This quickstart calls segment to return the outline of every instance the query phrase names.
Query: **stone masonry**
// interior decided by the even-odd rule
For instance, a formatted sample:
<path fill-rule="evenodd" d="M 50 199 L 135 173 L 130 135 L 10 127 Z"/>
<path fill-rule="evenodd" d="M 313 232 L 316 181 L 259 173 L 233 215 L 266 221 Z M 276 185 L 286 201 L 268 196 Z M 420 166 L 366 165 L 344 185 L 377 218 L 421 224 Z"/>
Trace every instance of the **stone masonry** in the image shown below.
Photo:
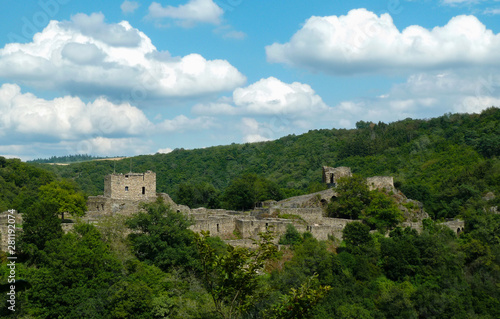
<path fill-rule="evenodd" d="M 337 167 L 335 168 L 331 167 L 323 166 L 323 182 L 327 184 L 332 186 L 336 186 L 336 184 L 339 178 L 344 177 L 350 177 L 352 176 L 351 169 L 348 167 Z"/>
<path fill-rule="evenodd" d="M 320 240 L 335 238 L 341 240 L 344 227 L 355 220 L 324 217 L 324 208 L 330 201 L 338 196 L 335 188 L 338 178 L 352 176 L 350 168 L 345 167 L 332 168 L 324 166 L 323 171 L 323 181 L 331 187 L 323 191 L 285 199 L 281 201 L 267 201 L 257 206 L 252 212 L 241 212 L 218 209 L 209 209 L 203 208 L 191 209 L 186 206 L 176 204 L 168 194 L 156 193 L 156 173 L 149 171 L 144 173 L 110 174 L 104 178 L 104 195 L 89 197 L 87 204 L 88 210 L 83 221 L 97 224 L 102 217 L 117 215 L 130 215 L 139 211 L 141 202 L 154 202 L 159 196 L 175 211 L 184 213 L 195 223 L 189 228 L 196 232 L 209 231 L 214 236 L 218 236 L 232 244 L 248 245 L 251 238 L 258 238 L 258 233 L 272 229 L 277 235 L 277 239 L 286 232 L 287 225 L 293 224 L 299 232 L 309 232 L 316 238 Z M 370 189 L 385 189 L 393 192 L 401 203 L 400 208 L 404 213 L 407 220 L 402 226 L 409 226 L 418 230 L 422 230 L 422 219 L 429 216 L 423 211 L 421 204 L 406 198 L 403 194 L 395 189 L 392 177 L 380 176 L 366 179 Z M 463 231 L 463 222 L 454 222 L 447 225 L 455 230 Z M 72 223 L 63 224 L 65 231 L 71 230 Z M 415 208 L 411 212 L 406 206 Z"/>
<path fill-rule="evenodd" d="M 104 187 L 104 196 L 108 198 L 119 199 L 142 200 L 156 198 L 156 173 L 149 171 L 145 173 L 112 174 L 105 176 Z"/>
<path fill-rule="evenodd" d="M 371 177 L 367 178 L 367 182 L 370 192 L 371 190 L 380 189 L 384 189 L 388 191 L 394 190 L 395 189 L 394 185 L 393 178 L 392 176 L 374 176 L 376 177 Z"/>

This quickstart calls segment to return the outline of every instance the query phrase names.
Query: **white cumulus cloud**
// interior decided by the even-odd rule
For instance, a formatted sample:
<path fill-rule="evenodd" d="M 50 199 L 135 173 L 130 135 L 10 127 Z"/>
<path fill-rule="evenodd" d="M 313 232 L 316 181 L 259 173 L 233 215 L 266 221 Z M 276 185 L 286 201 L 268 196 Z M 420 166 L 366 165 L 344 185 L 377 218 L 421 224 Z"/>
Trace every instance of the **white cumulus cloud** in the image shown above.
<path fill-rule="evenodd" d="M 225 60 L 207 60 L 200 55 L 195 53 L 182 57 L 171 57 L 168 52 L 159 52 L 147 36 L 124 21 L 117 24 L 108 24 L 104 22 L 104 17 L 100 12 L 91 15 L 79 14 L 72 17 L 71 21 L 52 21 L 42 32 L 35 34 L 31 43 L 10 43 L 0 50 L 0 77 L 40 89 L 63 90 L 73 95 L 95 96 L 104 95 L 119 99 L 134 100 L 173 97 L 183 97 L 196 96 L 231 90 L 245 83 L 246 79 L 238 70 Z"/>
<path fill-rule="evenodd" d="M 398 30 L 389 14 L 378 15 L 365 9 L 354 9 L 344 16 L 314 16 L 308 19 L 302 28 L 293 35 L 289 42 L 283 44 L 275 43 L 266 47 L 267 58 L 270 62 L 286 64 L 311 70 L 333 74 L 383 73 L 405 73 L 426 70 L 457 68 L 500 66 L 500 61 L 497 54 L 500 50 L 500 35 L 489 30 L 475 16 L 455 16 L 446 25 L 429 30 L 417 25 L 410 26 L 401 31 Z"/>
<path fill-rule="evenodd" d="M 224 12 L 218 5 L 211 0 L 190 0 L 185 4 L 177 7 L 171 6 L 164 7 L 160 4 L 156 2 L 151 3 L 149 7 L 149 17 L 154 18 L 171 18 L 180 22 L 180 25 L 187 27 L 191 27 L 197 23 L 208 23 L 217 25 L 221 23 L 221 19 Z"/>
<path fill-rule="evenodd" d="M 30 93 L 22 93 L 20 87 L 15 84 L 3 84 L 0 88 L 0 139 L 5 143 L 11 143 L 10 139 L 20 138 L 26 142 L 51 138 L 61 140 L 70 140 L 79 139 L 87 135 L 120 136 L 128 136 L 141 135 L 153 125 L 140 110 L 127 103 L 116 105 L 103 98 L 99 98 L 86 104 L 78 98 L 67 96 L 50 100 L 39 98 Z"/>
<path fill-rule="evenodd" d="M 328 108 L 321 98 L 309 85 L 297 82 L 289 84 L 273 77 L 269 77 L 260 80 L 246 87 L 238 88 L 234 90 L 231 98 L 223 98 L 216 102 L 208 104 L 199 104 L 193 107 L 193 112 L 199 114 L 226 114 L 230 115 L 241 114 L 257 114 L 264 115 L 287 114 L 294 114 L 308 112 L 314 113 Z"/>

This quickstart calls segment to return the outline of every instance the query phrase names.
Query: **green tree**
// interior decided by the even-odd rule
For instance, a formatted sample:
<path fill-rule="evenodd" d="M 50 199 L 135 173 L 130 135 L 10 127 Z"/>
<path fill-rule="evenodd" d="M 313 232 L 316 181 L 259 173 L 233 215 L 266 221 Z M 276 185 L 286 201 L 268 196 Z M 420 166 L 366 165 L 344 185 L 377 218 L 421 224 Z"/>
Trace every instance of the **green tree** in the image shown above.
<path fill-rule="evenodd" d="M 305 317 L 314 307 L 318 302 L 322 300 L 331 288 L 330 286 L 324 286 L 318 285 L 315 281 L 318 275 L 314 275 L 310 278 L 297 289 L 291 288 L 289 293 L 281 297 L 281 301 L 277 304 L 273 305 L 267 314 L 269 319 L 300 319 Z"/>
<path fill-rule="evenodd" d="M 64 213 L 69 213 L 76 216 L 83 216 L 87 210 L 85 197 L 83 193 L 79 192 L 79 187 L 75 182 L 64 179 L 60 181 L 55 181 L 40 187 L 39 197 L 41 202 L 48 203 L 57 209 L 56 213 L 61 214 L 64 220 Z"/>
<path fill-rule="evenodd" d="M 395 281 L 402 280 L 407 276 L 414 276 L 418 271 L 421 264 L 420 251 L 417 246 L 418 233 L 409 227 L 404 229 L 398 227 L 390 233 L 390 237 L 381 241 L 381 251 L 383 267 L 385 275 L 390 279 Z"/>
<path fill-rule="evenodd" d="M 41 202 L 37 202 L 28 212 L 24 214 L 23 231 L 21 238 L 21 248 L 23 252 L 31 256 L 35 256 L 38 250 L 42 250 L 47 242 L 53 239 L 59 238 L 64 234 L 61 225 L 61 221 L 55 212 L 57 211 L 57 207 L 54 203 Z"/>
<path fill-rule="evenodd" d="M 246 311 L 249 307 L 253 306 L 259 298 L 260 278 L 259 272 L 263 271 L 266 261 L 275 257 L 277 251 L 275 246 L 272 242 L 273 237 L 272 233 L 260 233 L 261 238 L 256 249 L 251 249 L 227 245 L 227 252 L 224 254 L 216 254 L 215 250 L 210 244 L 208 240 L 210 235 L 209 232 L 203 232 L 195 235 L 195 241 L 198 248 L 201 263 L 203 271 L 203 281 L 207 290 L 212 297 L 217 312 L 224 318 L 235 318 Z"/>
<path fill-rule="evenodd" d="M 371 242 L 372 238 L 370 234 L 370 227 L 360 222 L 353 222 L 346 225 L 343 230 L 343 239 L 346 243 L 348 248 L 351 247 L 357 247 L 365 245 Z"/>
<path fill-rule="evenodd" d="M 73 231 L 59 238 L 48 241 L 37 268 L 31 268 L 27 275 L 27 279 L 33 287 L 26 292 L 29 309 L 28 313 L 37 318 L 101 318 L 107 316 L 106 303 L 106 297 L 109 287 L 119 280 L 122 275 L 122 268 L 120 263 L 110 251 L 108 246 L 102 241 L 100 233 L 92 224 L 76 224 Z"/>
<path fill-rule="evenodd" d="M 370 192 L 370 203 L 360 216 L 369 225 L 384 232 L 389 229 L 395 226 L 404 220 L 403 214 L 394 200 L 388 195 L 381 191 L 377 190 Z"/>
<path fill-rule="evenodd" d="M 368 187 L 364 178 L 358 175 L 354 175 L 351 177 L 343 177 L 338 179 L 336 190 L 339 196 L 332 202 L 327 207 L 328 216 L 333 217 L 356 219 L 359 217 L 363 210 L 370 200 Z"/>
<path fill-rule="evenodd" d="M 205 207 L 208 208 L 217 208 L 220 206 L 219 199 L 220 194 L 219 193 L 212 184 L 206 182 L 196 183 L 190 182 L 186 182 L 178 185 L 175 195 L 176 202 L 179 204 L 186 205 L 191 208 Z"/>
<path fill-rule="evenodd" d="M 223 199 L 225 207 L 229 209 L 242 210 L 250 209 L 254 207 L 256 202 L 272 199 L 277 200 L 282 199 L 283 195 L 278 185 L 266 179 L 255 174 L 244 174 L 231 181 L 231 182 L 224 192 Z"/>
<path fill-rule="evenodd" d="M 285 234 L 284 234 L 280 237 L 279 244 L 282 245 L 294 245 L 302 243 L 303 238 L 296 228 L 292 224 L 288 224 L 287 227 Z"/>
<path fill-rule="evenodd" d="M 34 254 L 33 248 L 35 247 L 39 250 L 43 249 L 47 241 L 57 238 L 62 236 L 61 220 L 59 219 L 58 214 L 64 214 L 64 212 L 68 212 L 77 216 L 82 216 L 86 210 L 85 198 L 83 194 L 78 191 L 78 186 L 73 182 L 66 180 L 56 181 L 40 187 L 39 191 L 38 200 L 31 208 L 24 213 L 23 233 L 22 240 L 22 249 L 26 252 L 30 251 Z"/>
<path fill-rule="evenodd" d="M 180 212 L 175 212 L 168 207 L 160 198 L 156 202 L 142 205 L 144 212 L 139 212 L 126 221 L 126 225 L 131 229 L 135 231 L 128 236 L 132 244 L 133 250 L 139 260 L 154 264 L 162 270 L 167 271 L 171 266 L 184 267 L 188 269 L 193 269 L 197 267 L 197 252 L 196 248 L 193 244 L 194 235 L 192 231 L 187 228 L 193 223 L 186 218 L 184 214 Z"/>

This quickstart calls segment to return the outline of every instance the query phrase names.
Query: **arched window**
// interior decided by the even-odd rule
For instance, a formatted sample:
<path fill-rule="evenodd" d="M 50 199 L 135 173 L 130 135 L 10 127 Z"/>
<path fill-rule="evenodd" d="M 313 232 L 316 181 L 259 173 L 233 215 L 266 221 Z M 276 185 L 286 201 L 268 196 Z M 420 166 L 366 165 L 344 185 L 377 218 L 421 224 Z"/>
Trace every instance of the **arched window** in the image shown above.
<path fill-rule="evenodd" d="M 125 191 L 128 191 L 129 189 L 129 187 L 127 186 L 125 186 Z"/>

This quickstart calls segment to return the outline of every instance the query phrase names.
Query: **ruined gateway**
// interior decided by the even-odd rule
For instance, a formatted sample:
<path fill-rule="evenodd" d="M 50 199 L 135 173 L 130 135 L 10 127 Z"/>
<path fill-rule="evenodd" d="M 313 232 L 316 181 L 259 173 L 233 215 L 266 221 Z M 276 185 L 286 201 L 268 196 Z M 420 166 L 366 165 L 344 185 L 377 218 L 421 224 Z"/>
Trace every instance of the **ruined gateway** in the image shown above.
<path fill-rule="evenodd" d="M 160 197 L 175 210 L 186 214 L 195 221 L 191 228 L 194 232 L 209 231 L 214 236 L 218 236 L 235 244 L 245 245 L 245 242 L 251 242 L 250 238 L 258 238 L 258 233 L 271 228 L 279 235 L 285 232 L 288 224 L 292 224 L 301 232 L 309 231 L 314 237 L 320 240 L 331 238 L 341 239 L 343 227 L 354 220 L 324 217 L 324 206 L 333 198 L 338 197 L 335 188 L 338 178 L 352 175 L 349 167 L 332 168 L 324 166 L 323 171 L 323 181 L 332 187 L 326 190 L 315 193 L 290 198 L 280 201 L 270 201 L 259 203 L 255 209 L 249 212 L 241 212 L 218 209 L 210 209 L 202 208 L 192 209 L 186 206 L 176 204 L 168 194 L 156 193 L 156 173 L 149 171 L 142 173 L 112 174 L 105 177 L 104 195 L 89 197 L 87 205 L 88 209 L 85 220 L 89 222 L 98 222 L 103 216 L 124 215 L 130 215 L 137 211 L 140 202 L 151 202 Z M 429 217 L 423 210 L 421 203 L 407 198 L 400 192 L 395 189 L 392 177 L 380 176 L 366 179 L 370 189 L 385 189 L 394 193 L 400 204 L 400 209 L 405 213 L 406 221 L 402 225 L 421 230 L 422 220 Z M 402 204 L 411 202 L 417 207 L 411 211 Z"/>

